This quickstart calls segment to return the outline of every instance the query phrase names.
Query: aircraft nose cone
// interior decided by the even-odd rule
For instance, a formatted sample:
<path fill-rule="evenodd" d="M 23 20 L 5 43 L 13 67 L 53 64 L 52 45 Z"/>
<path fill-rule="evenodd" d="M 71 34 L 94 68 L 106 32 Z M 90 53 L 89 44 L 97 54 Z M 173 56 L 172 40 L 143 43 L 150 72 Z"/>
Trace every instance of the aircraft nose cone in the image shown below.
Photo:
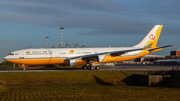
<path fill-rule="evenodd" d="M 9 59 L 9 56 L 5 56 L 4 59 L 5 60 Z"/>

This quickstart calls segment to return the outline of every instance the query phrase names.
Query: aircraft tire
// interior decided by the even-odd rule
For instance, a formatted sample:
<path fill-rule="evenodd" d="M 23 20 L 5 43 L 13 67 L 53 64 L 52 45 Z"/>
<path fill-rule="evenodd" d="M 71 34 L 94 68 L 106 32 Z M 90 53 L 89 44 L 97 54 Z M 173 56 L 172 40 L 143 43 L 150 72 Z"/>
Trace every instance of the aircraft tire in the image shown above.
<path fill-rule="evenodd" d="M 87 69 L 90 69 L 90 66 L 87 66 Z"/>
<path fill-rule="evenodd" d="M 94 68 L 97 70 L 99 70 L 101 68 L 98 66 Z"/>
<path fill-rule="evenodd" d="M 87 69 L 87 66 L 85 66 L 81 67 L 85 70 Z"/>
<path fill-rule="evenodd" d="M 94 70 L 94 67 L 92 66 L 90 66 L 90 70 Z"/>

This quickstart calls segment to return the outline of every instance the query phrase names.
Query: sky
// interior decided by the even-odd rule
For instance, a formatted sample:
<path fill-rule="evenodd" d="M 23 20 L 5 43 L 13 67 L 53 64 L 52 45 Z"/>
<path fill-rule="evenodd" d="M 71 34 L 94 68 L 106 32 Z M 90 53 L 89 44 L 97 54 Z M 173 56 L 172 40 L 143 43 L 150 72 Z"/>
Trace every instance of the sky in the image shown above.
<path fill-rule="evenodd" d="M 63 26 L 63 44 L 68 43 L 75 43 L 82 44 L 95 47 L 106 47 L 113 46 L 117 47 L 121 46 L 126 47 L 124 46 L 130 47 L 135 45 L 139 43 L 156 24 L 164 25 L 161 35 L 158 42 L 157 46 L 171 45 L 172 44 L 176 46 L 167 48 L 152 54 L 159 55 L 170 55 L 170 51 L 180 50 L 180 0 L 0 0 L 0 61 L 4 60 L 3 59 L 9 52 L 17 50 L 31 48 L 31 47 L 36 48 L 46 47 L 46 41 L 45 37 L 49 36 L 48 42 L 48 46 L 59 45 L 60 43 L 60 27 Z"/>

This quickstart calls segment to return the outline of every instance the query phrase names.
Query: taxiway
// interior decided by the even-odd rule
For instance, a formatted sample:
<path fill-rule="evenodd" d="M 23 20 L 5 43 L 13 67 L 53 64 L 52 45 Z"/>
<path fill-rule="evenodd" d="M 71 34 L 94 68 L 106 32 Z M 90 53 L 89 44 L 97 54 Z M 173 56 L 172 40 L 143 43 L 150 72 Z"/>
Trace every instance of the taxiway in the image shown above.
<path fill-rule="evenodd" d="M 169 70 L 176 69 L 180 69 L 180 65 L 136 65 L 124 64 L 126 65 L 111 66 L 113 67 L 106 68 L 102 68 L 99 70 L 84 70 L 80 68 L 64 68 L 52 69 L 50 68 L 47 70 L 48 69 L 44 70 L 30 69 L 24 70 L 26 71 L 20 70 L 0 70 L 1 74 L 3 72 L 66 72 L 71 71 L 75 72 L 82 71 L 123 71 L 138 70 L 142 70 L 146 71 L 153 70 Z"/>

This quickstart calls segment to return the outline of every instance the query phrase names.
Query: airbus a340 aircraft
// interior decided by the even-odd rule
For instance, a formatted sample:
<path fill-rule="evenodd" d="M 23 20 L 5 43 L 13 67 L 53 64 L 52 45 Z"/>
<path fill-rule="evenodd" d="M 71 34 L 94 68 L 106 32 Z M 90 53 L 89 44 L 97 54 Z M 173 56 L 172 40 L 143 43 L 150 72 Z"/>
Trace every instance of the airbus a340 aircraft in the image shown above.
<path fill-rule="evenodd" d="M 161 50 L 166 47 L 173 46 L 171 45 L 161 47 L 157 47 L 156 45 L 158 41 L 163 25 L 155 25 L 154 27 L 140 43 L 132 47 L 117 47 L 97 48 L 54 48 L 34 49 L 25 49 L 12 52 L 7 56 L 4 59 L 9 62 L 17 64 L 30 65 L 40 65 L 57 64 L 73 66 L 80 66 L 84 69 L 90 68 L 91 70 L 96 69 L 100 69 L 98 65 L 96 64 L 112 62 L 117 62 L 129 60 L 141 57 L 155 52 Z"/>

